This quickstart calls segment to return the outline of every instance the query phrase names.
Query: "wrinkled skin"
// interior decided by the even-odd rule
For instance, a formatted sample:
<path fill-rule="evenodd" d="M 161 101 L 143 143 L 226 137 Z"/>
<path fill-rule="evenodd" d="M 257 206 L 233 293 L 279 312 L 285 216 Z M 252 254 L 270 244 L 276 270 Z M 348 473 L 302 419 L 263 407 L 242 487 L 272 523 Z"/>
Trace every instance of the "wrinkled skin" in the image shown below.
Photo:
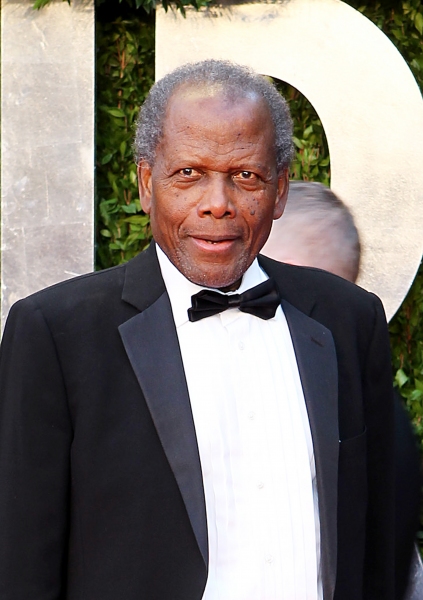
<path fill-rule="evenodd" d="M 262 99 L 254 96 L 233 101 L 225 99 L 220 90 L 186 87 L 178 88 L 170 100 L 165 119 L 163 136 L 158 146 L 153 166 L 142 160 L 138 168 L 140 196 L 142 208 L 150 217 L 154 239 L 172 262 L 189 280 L 197 284 L 220 289 L 237 289 L 243 274 L 251 264 L 266 241 L 273 221 L 283 214 L 288 190 L 288 172 L 277 173 L 273 125 L 268 108 Z"/>

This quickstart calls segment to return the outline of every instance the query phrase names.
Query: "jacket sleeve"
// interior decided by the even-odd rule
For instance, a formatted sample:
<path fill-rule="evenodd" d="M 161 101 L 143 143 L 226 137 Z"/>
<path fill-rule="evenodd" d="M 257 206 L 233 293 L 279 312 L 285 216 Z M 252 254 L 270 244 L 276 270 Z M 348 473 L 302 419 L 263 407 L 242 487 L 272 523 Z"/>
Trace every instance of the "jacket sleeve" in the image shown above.
<path fill-rule="evenodd" d="M 1 600 L 57 600 L 64 597 L 63 585 L 66 562 L 68 522 L 69 466 L 72 429 L 66 398 L 66 392 L 60 365 L 53 338 L 41 310 L 32 297 L 19 302 L 12 308 L 7 321 L 0 353 L 0 596 Z"/>
<path fill-rule="evenodd" d="M 382 599 L 389 599 L 394 597 L 394 428 L 394 408 L 389 339 L 384 311 L 379 299 L 374 297 L 375 314 L 373 330 L 365 357 L 363 380 L 364 409 L 367 428 L 367 475 L 368 497 L 363 599 L 367 600 Z"/>

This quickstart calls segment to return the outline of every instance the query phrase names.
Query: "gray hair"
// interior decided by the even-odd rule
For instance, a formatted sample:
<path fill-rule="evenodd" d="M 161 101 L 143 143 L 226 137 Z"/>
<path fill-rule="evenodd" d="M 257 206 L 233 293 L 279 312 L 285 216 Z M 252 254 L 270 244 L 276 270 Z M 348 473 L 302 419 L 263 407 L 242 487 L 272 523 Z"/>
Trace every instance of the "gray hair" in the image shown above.
<path fill-rule="evenodd" d="M 198 87 L 204 86 L 209 87 L 221 86 L 224 94 L 227 98 L 234 99 L 245 98 L 252 94 L 258 95 L 265 101 L 269 109 L 275 130 L 275 147 L 277 167 L 279 172 L 288 167 L 293 156 L 292 133 L 292 121 L 286 101 L 278 92 L 275 86 L 266 78 L 256 73 L 250 68 L 234 64 L 229 61 L 212 60 L 205 61 L 183 65 L 170 73 L 154 84 L 140 110 L 136 125 L 136 131 L 134 143 L 134 154 L 137 164 L 143 159 L 153 166 L 156 150 L 163 134 L 163 125 L 169 100 L 178 87 L 186 84 Z"/>
<path fill-rule="evenodd" d="M 307 215 L 313 223 L 313 228 L 320 229 L 322 235 L 326 240 L 330 239 L 338 256 L 338 260 L 343 262 L 346 269 L 350 274 L 349 279 L 355 281 L 359 273 L 361 249 L 358 231 L 351 212 L 338 196 L 328 188 L 320 183 L 312 182 L 295 181 L 290 183 L 290 187 L 287 205 L 285 210 L 287 215 Z"/>
<path fill-rule="evenodd" d="M 361 249 L 358 231 L 351 213 L 347 206 L 328 188 L 320 183 L 314 182 L 291 181 L 287 202 L 284 213 L 280 219 L 274 222 L 267 247 L 263 249 L 263 253 L 283 261 L 286 254 L 294 264 L 305 264 L 295 262 L 296 249 L 303 248 L 308 249 L 308 266 L 316 266 L 321 268 L 322 257 L 325 257 L 325 269 L 340 274 L 347 279 L 354 282 L 359 274 Z M 276 251 L 280 253 L 277 257 Z"/>

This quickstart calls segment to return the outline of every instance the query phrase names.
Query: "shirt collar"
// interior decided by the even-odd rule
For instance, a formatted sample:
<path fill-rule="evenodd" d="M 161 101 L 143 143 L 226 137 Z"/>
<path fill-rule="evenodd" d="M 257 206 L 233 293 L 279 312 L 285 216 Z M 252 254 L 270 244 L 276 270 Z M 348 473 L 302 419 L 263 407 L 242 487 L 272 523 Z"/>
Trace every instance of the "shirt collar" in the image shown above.
<path fill-rule="evenodd" d="M 191 304 L 191 296 L 204 289 L 210 289 L 203 286 L 199 286 L 191 282 L 177 269 L 158 245 L 156 243 L 157 255 L 162 275 L 171 304 L 174 319 L 176 327 L 179 327 L 188 321 L 188 315 L 187 311 Z M 239 289 L 232 293 L 241 293 L 259 284 L 268 279 L 268 276 L 263 272 L 256 258 L 244 274 Z M 231 309 L 225 312 L 229 314 L 223 318 L 227 319 L 230 313 L 240 312 L 236 309 Z M 222 313 L 222 317 L 226 313 Z"/>

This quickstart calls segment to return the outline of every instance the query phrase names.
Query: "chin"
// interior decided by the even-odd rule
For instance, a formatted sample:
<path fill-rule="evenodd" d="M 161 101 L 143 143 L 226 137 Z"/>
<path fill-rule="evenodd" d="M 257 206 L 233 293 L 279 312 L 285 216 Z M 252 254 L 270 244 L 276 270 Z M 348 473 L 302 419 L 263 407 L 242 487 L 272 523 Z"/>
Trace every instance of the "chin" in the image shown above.
<path fill-rule="evenodd" d="M 197 285 L 215 289 L 222 289 L 228 291 L 236 290 L 239 286 L 243 275 L 252 262 L 241 257 L 235 265 L 232 260 L 230 264 L 216 264 L 205 263 L 198 261 L 189 261 L 178 256 L 176 261 L 173 263 L 178 269 L 188 280 Z"/>
<path fill-rule="evenodd" d="M 222 271 L 218 274 L 200 273 L 183 273 L 191 282 L 197 285 L 215 289 L 219 289 L 223 291 L 233 291 L 237 289 L 241 282 L 243 274 L 236 273 L 231 276 L 222 277 Z"/>

